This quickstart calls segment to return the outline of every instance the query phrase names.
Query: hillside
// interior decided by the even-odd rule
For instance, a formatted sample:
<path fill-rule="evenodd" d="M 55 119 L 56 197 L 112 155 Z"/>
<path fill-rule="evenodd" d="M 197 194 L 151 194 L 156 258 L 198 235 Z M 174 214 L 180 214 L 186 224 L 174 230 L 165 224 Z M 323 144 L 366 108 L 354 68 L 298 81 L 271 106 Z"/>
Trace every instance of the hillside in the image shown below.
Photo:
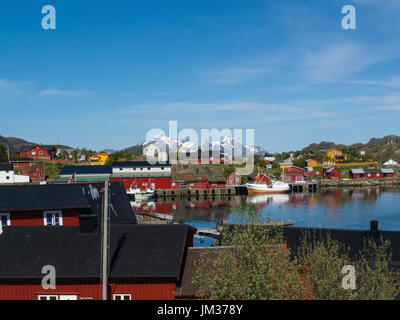
<path fill-rule="evenodd" d="M 4 137 L 0 135 L 0 144 L 7 145 L 9 146 L 10 150 L 10 152 L 15 152 L 19 151 L 21 147 L 27 146 L 31 146 L 39 143 L 26 141 L 26 140 L 14 137 Z M 56 148 L 70 149 L 72 148 L 67 146 L 61 145 L 55 145 Z"/>
<path fill-rule="evenodd" d="M 333 142 L 329 142 L 323 141 L 318 144 L 317 143 L 313 143 L 301 150 L 302 153 L 311 152 L 313 153 L 317 151 L 324 151 L 328 150 L 332 148 L 337 148 L 349 153 L 355 156 L 360 156 L 362 151 L 364 151 L 367 158 L 377 160 L 381 162 L 385 161 L 391 158 L 397 161 L 400 161 L 400 136 L 393 135 L 389 135 L 382 138 L 371 138 L 366 144 L 360 143 L 355 143 L 350 145 L 336 144 Z"/>

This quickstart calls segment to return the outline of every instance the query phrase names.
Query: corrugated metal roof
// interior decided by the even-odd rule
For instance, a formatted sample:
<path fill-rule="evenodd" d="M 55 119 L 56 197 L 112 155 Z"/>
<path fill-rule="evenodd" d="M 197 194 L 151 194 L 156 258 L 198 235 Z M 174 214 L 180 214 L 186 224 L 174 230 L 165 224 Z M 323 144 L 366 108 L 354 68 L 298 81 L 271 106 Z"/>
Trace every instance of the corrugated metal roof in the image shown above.
<path fill-rule="evenodd" d="M 382 168 L 381 171 L 383 173 L 394 173 L 394 170 L 391 168 Z"/>
<path fill-rule="evenodd" d="M 365 173 L 363 169 L 351 169 L 350 171 L 354 174 L 364 174 Z"/>

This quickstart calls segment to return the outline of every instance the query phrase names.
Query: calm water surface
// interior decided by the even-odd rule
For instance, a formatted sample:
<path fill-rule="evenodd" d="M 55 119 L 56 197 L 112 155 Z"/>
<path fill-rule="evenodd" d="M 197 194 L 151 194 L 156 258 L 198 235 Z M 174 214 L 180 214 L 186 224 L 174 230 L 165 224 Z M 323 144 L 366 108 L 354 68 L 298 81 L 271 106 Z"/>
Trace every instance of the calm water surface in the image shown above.
<path fill-rule="evenodd" d="M 366 189 L 352 188 L 323 189 L 316 193 L 269 195 L 261 195 L 253 197 L 242 196 L 210 198 L 171 199 L 144 204 L 136 207 L 134 211 L 171 215 L 174 222 L 189 224 L 197 228 L 208 227 L 215 227 L 217 222 L 224 220 L 232 221 L 232 212 L 244 205 L 254 205 L 262 214 L 265 218 L 269 216 L 274 220 L 292 221 L 294 226 L 339 228 L 348 229 L 369 229 L 370 220 L 375 219 L 379 221 L 379 228 L 385 230 L 400 230 L 400 188 L 372 188 Z"/>

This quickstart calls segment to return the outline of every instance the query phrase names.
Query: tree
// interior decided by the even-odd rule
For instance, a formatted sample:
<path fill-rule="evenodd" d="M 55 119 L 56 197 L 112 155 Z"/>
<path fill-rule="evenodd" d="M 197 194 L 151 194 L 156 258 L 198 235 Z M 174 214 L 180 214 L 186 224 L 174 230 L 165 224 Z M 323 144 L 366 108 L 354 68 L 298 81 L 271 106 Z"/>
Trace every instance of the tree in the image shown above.
<path fill-rule="evenodd" d="M 273 227 L 267 228 L 260 226 L 260 215 L 253 207 L 247 210 L 239 210 L 234 215 L 235 226 L 229 232 L 225 232 L 221 242 L 221 246 L 219 250 L 206 249 L 202 254 L 199 262 L 195 263 L 196 273 L 193 283 L 197 286 L 200 297 L 214 299 L 254 299 L 258 300 L 273 299 L 293 299 L 306 298 L 310 292 L 301 280 L 299 272 L 292 264 L 289 250 L 284 250 L 282 231 L 280 227 Z"/>
<path fill-rule="evenodd" d="M 216 249 L 207 248 L 195 263 L 195 275 L 193 283 L 198 289 L 199 298 L 222 299 L 303 299 L 336 300 L 394 299 L 400 295 L 400 273 L 390 268 L 391 254 L 389 240 L 367 238 L 360 252 L 351 254 L 350 248 L 336 240 L 332 239 L 330 233 L 304 233 L 300 239 L 300 243 L 296 251 L 292 252 L 288 249 L 284 249 L 283 228 L 274 225 L 266 226 L 260 224 L 270 223 L 269 219 L 262 221 L 260 214 L 252 207 L 243 207 L 233 215 L 234 225 L 223 231 L 221 240 Z M 356 273 L 356 289 L 347 289 L 343 287 L 342 281 L 345 275 L 342 273 L 343 267 L 352 265 Z"/>
<path fill-rule="evenodd" d="M 0 163 L 8 163 L 8 156 L 6 147 L 2 144 L 0 144 Z"/>

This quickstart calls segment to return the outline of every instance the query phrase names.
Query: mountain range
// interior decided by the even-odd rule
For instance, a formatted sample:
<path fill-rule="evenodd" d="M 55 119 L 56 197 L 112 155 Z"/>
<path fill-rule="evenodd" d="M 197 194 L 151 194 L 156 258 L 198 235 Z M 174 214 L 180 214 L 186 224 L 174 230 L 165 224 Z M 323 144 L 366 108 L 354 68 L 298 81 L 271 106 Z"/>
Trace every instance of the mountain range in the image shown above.
<path fill-rule="evenodd" d="M 196 143 L 190 141 L 189 137 L 182 139 L 173 139 L 164 135 L 159 134 L 150 139 L 147 140 L 136 146 L 125 149 L 131 151 L 136 150 L 142 153 L 149 149 L 151 146 L 161 151 L 165 151 L 169 153 L 182 152 L 180 153 L 197 152 L 199 148 L 205 151 L 209 150 L 230 155 L 244 156 L 247 154 L 254 153 L 255 155 L 259 155 L 267 153 L 267 151 L 260 147 L 241 144 L 230 136 L 222 137 L 216 141 L 207 141 L 200 146 Z"/>

